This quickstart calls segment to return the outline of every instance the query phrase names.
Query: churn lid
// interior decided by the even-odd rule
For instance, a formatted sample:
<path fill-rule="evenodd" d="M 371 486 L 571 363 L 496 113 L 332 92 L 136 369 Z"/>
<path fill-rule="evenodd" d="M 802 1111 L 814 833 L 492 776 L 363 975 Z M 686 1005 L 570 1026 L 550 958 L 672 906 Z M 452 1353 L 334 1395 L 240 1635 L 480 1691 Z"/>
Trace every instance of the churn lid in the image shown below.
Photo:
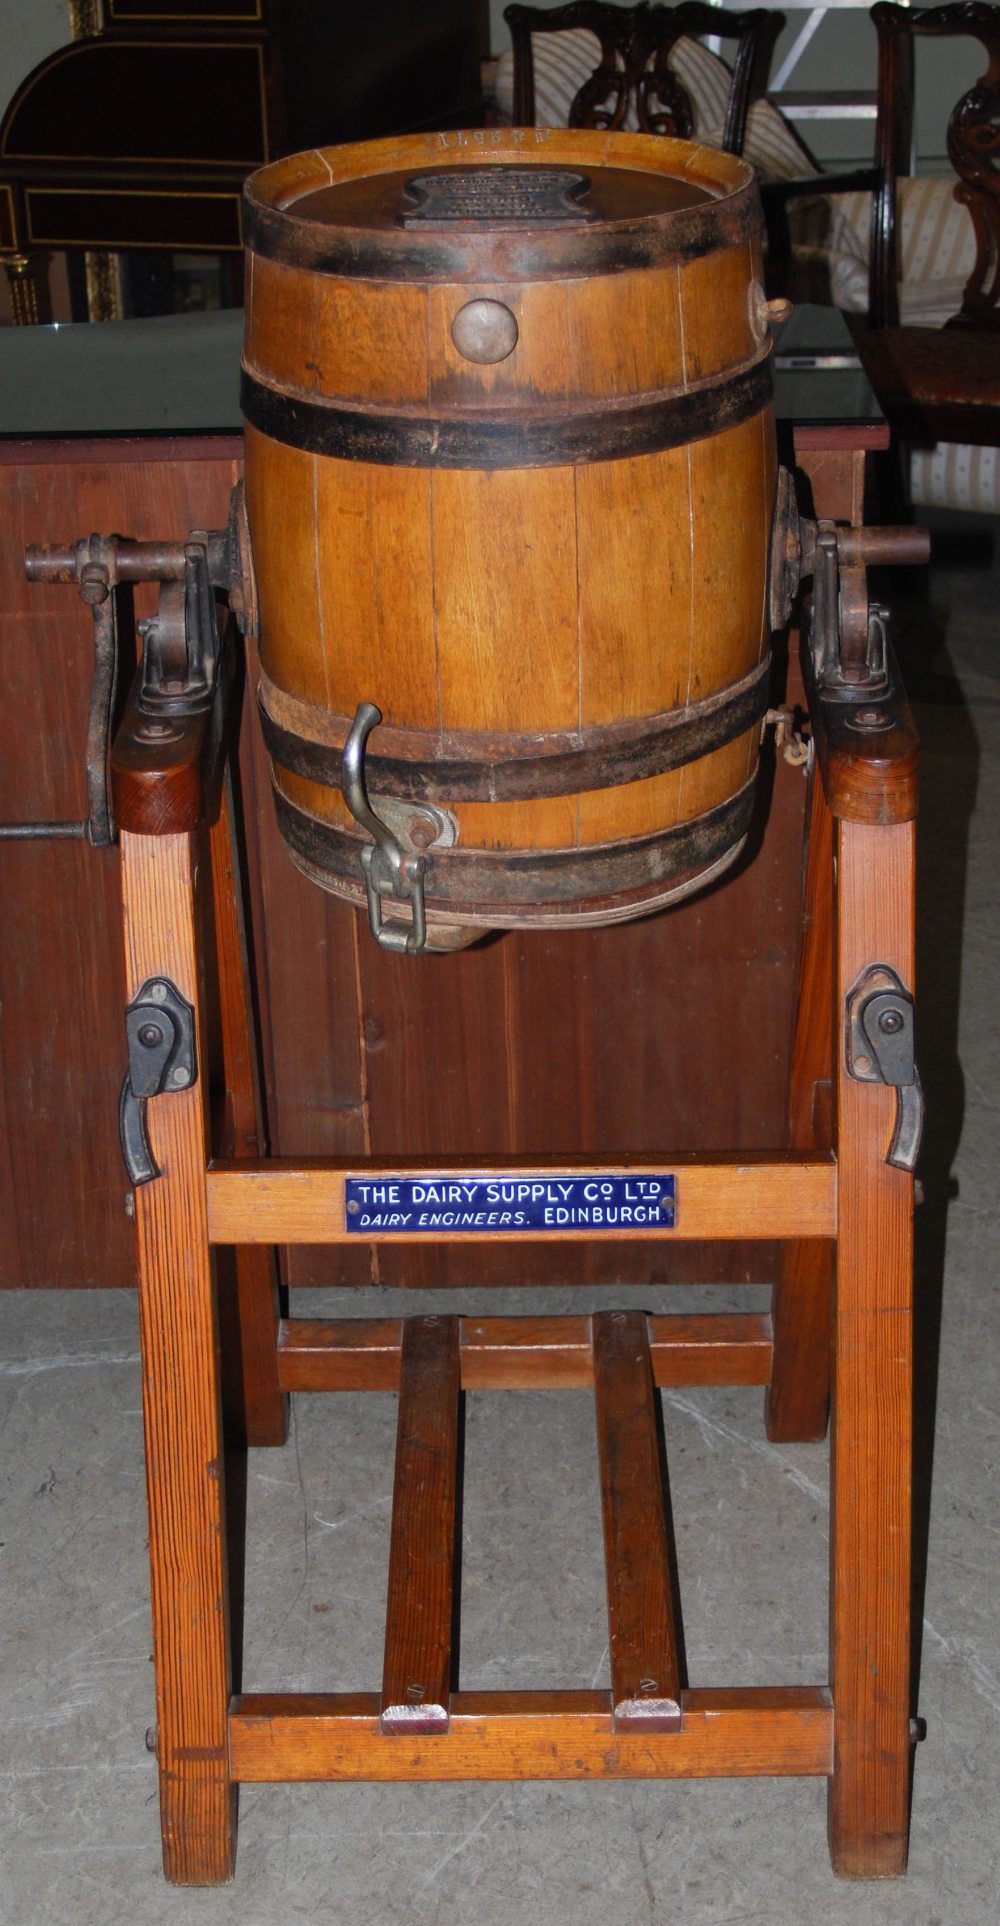
<path fill-rule="evenodd" d="M 759 207 L 752 168 L 740 160 L 690 141 L 595 131 L 506 128 L 402 137 L 302 153 L 259 170 L 245 185 L 245 232 L 250 251 L 322 272 L 352 275 L 414 274 L 432 278 L 481 273 L 487 259 L 493 272 L 502 264 L 522 276 L 614 270 L 689 258 L 717 245 L 738 244 L 758 228 Z"/>

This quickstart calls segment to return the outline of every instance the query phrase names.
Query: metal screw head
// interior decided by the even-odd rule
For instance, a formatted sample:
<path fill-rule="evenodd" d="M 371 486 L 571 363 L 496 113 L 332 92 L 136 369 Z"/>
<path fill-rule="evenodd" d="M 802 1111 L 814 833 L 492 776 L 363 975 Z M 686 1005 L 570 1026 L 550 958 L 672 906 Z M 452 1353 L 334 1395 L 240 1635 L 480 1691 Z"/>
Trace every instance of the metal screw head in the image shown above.
<path fill-rule="evenodd" d="M 437 831 L 435 824 L 427 817 L 415 817 L 410 826 L 410 838 L 415 848 L 419 850 L 426 850 L 436 841 Z"/>
<path fill-rule="evenodd" d="M 900 1010 L 889 1008 L 880 1013 L 878 1020 L 878 1027 L 883 1034 L 890 1035 L 898 1034 L 904 1028 L 904 1019 Z"/>
<path fill-rule="evenodd" d="M 165 985 L 160 982 L 155 982 L 148 988 L 148 994 L 149 1000 L 160 1003 L 165 1002 L 167 997 L 167 991 Z"/>
<path fill-rule="evenodd" d="M 171 1071 L 169 1080 L 172 1085 L 177 1088 L 182 1088 L 187 1086 L 188 1082 L 188 1074 L 183 1067 L 177 1066 Z"/>
<path fill-rule="evenodd" d="M 878 728 L 884 725 L 887 719 L 883 709 L 875 707 L 859 709 L 855 711 L 852 719 L 856 727 L 863 728 Z"/>
<path fill-rule="evenodd" d="M 147 741 L 166 742 L 179 740 L 182 732 L 177 722 L 143 717 L 137 724 L 134 732 L 137 739 Z"/>
<path fill-rule="evenodd" d="M 146 1048 L 155 1048 L 160 1046 L 164 1039 L 162 1027 L 155 1023 L 145 1023 L 139 1027 L 137 1034 L 139 1042 Z"/>
<path fill-rule="evenodd" d="M 156 1754 L 158 1739 L 158 1734 L 156 1726 L 150 1726 L 145 1733 L 145 1747 L 148 1753 Z"/>
<path fill-rule="evenodd" d="M 347 1209 L 348 1213 L 354 1215 L 358 1214 L 360 1210 L 360 1206 L 357 1200 L 352 1199 L 347 1202 Z"/>
<path fill-rule="evenodd" d="M 466 360 L 481 364 L 495 364 L 505 359 L 513 352 L 518 340 L 518 323 L 510 309 L 501 302 L 480 298 L 466 303 L 455 316 L 451 325 L 452 340 L 460 355 Z"/>
<path fill-rule="evenodd" d="M 645 1677 L 639 1680 L 639 1686 L 641 1691 L 648 1694 L 656 1693 L 658 1687 L 658 1682 L 655 1678 L 649 1677 Z"/>
<path fill-rule="evenodd" d="M 417 1683 L 409 1683 L 406 1688 L 406 1699 L 416 1702 L 422 1701 L 425 1695 L 425 1687 Z"/>

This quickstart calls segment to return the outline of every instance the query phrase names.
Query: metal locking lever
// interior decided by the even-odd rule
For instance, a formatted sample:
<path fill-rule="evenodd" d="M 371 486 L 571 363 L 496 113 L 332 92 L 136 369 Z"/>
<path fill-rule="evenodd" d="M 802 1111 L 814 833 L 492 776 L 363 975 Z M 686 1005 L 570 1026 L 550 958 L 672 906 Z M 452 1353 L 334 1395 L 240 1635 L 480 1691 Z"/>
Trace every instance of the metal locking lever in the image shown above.
<path fill-rule="evenodd" d="M 924 1118 L 924 1099 L 914 1055 L 914 1003 L 896 971 L 885 964 L 869 966 L 847 998 L 847 1065 L 849 1074 L 856 1080 L 892 1086 L 897 1090 L 896 1126 L 886 1160 L 891 1165 L 913 1172 L 919 1154 Z"/>
<path fill-rule="evenodd" d="M 156 976 L 145 981 L 125 1011 L 129 1066 L 121 1092 L 119 1111 L 120 1138 L 124 1159 L 133 1187 L 151 1181 L 160 1174 L 152 1154 L 146 1127 L 145 1108 L 147 1098 L 190 1088 L 197 1080 L 194 1010 L 169 979 Z"/>
<path fill-rule="evenodd" d="M 413 954 L 423 950 L 427 936 L 423 886 L 424 858 L 404 849 L 388 827 L 372 810 L 367 793 L 364 771 L 365 746 L 370 732 L 382 719 L 381 711 L 371 702 L 360 703 L 342 752 L 342 787 L 345 800 L 357 823 L 373 837 L 373 844 L 362 848 L 360 859 L 366 887 L 370 927 L 379 945 L 386 949 Z M 383 922 L 380 893 L 387 890 L 398 899 L 411 901 L 412 927 Z"/>

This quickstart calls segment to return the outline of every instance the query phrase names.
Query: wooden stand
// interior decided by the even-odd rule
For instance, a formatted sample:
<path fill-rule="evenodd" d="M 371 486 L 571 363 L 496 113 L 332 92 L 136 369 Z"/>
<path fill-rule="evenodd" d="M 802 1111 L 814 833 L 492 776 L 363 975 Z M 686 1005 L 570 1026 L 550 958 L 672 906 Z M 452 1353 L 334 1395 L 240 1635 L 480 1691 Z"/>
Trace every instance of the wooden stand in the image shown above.
<path fill-rule="evenodd" d="M 911 1172 L 888 1164 L 900 1091 L 850 1074 L 845 1027 L 847 998 L 877 965 L 913 989 L 915 740 L 902 702 L 882 703 L 890 724 L 871 734 L 810 692 L 814 740 L 803 948 L 788 1144 L 772 1156 L 725 1160 L 684 1152 L 641 1165 L 677 1174 L 677 1224 L 606 1236 L 781 1240 L 783 1255 L 772 1315 L 649 1316 L 614 1310 L 588 1316 L 280 1322 L 268 1245 L 349 1241 L 344 1179 L 374 1174 L 358 1164 L 261 1159 L 230 809 L 211 717 L 151 751 L 131 710 L 115 748 L 115 803 L 121 834 L 129 998 L 152 978 L 168 978 L 194 1010 L 198 1080 L 147 1101 L 148 1138 L 160 1174 L 136 1190 L 162 1823 L 166 1876 L 177 1883 L 216 1884 L 232 1874 L 237 1784 L 275 1780 L 576 1778 L 810 1774 L 829 1778 L 830 1852 L 839 1874 L 873 1878 L 902 1873 L 907 1856 L 910 1743 Z M 382 1692 L 232 1696 L 223 1477 L 223 1380 L 213 1263 L 216 1246 L 235 1246 L 235 1311 L 247 1441 L 280 1442 L 286 1393 L 303 1389 L 397 1389 L 399 1418 Z M 770 1436 L 787 1441 L 823 1435 L 833 1358 L 830 1676 L 809 1687 L 686 1689 L 678 1656 L 667 1511 L 660 1489 L 656 1386 L 763 1383 Z M 596 1399 L 611 1646 L 612 1691 L 467 1693 L 454 1689 L 452 1627 L 459 1407 L 462 1390 L 591 1385 Z M 221 1156 L 209 1071 L 220 1030 L 227 1090 Z M 496 1231 L 515 1241 L 539 1232 Z"/>

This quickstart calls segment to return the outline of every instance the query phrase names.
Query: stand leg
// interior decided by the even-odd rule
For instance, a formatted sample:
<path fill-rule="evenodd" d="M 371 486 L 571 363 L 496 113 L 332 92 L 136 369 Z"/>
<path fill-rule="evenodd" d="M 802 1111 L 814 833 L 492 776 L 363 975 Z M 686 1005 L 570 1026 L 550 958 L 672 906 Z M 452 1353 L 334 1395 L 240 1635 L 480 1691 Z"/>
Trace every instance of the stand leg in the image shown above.
<path fill-rule="evenodd" d="M 830 1148 L 833 1051 L 833 852 L 832 821 L 822 782 L 815 768 L 811 777 L 803 933 L 791 1075 L 789 1117 L 789 1148 L 801 1151 Z M 829 1409 L 833 1250 L 830 1240 L 788 1241 L 781 1246 L 778 1277 L 772 1297 L 773 1365 L 765 1403 L 766 1433 L 773 1442 L 820 1440 L 825 1434 Z"/>
<path fill-rule="evenodd" d="M 834 1868 L 845 1877 L 874 1878 L 901 1874 L 907 1862 L 909 1801 L 910 1547 L 912 1412 L 912 1175 L 885 1162 L 894 1129 L 896 1092 L 887 1086 L 857 1082 L 847 1075 L 842 1046 L 836 1050 L 839 1185 L 832 1454 L 834 1504 L 831 1525 L 831 1679 L 835 1712 L 835 1762 L 829 1795 L 829 1836 Z M 885 963 L 913 986 L 914 824 L 884 827 L 844 821 L 837 824 L 838 884 L 837 990 L 839 1007 L 867 965 Z"/>
<path fill-rule="evenodd" d="M 136 1189 L 140 1319 L 163 1855 L 166 1877 L 177 1884 L 218 1884 L 231 1878 L 235 1845 L 235 1789 L 229 1777 L 227 1729 L 230 1677 L 224 1478 L 219 1356 L 205 1186 L 207 1077 L 200 1074 L 193 1088 L 149 1100 L 147 1121 L 152 1151 L 162 1175 Z M 195 940 L 195 846 L 190 835 L 142 836 L 123 832 L 121 837 L 127 984 L 130 998 L 148 976 L 167 975 L 195 1008 L 199 1066 L 206 1063 Z"/>
<path fill-rule="evenodd" d="M 265 1154 L 259 1074 L 235 830 L 231 775 L 227 775 L 222 807 L 211 830 L 211 854 L 223 1059 L 229 1114 L 227 1124 L 233 1156 L 255 1159 Z M 282 1445 L 287 1435 L 288 1401 L 278 1386 L 277 1349 L 279 1310 L 277 1261 L 273 1247 L 241 1245 L 225 1255 L 232 1261 L 219 1308 L 225 1336 L 224 1355 L 238 1360 L 238 1371 L 224 1383 L 228 1426 L 248 1445 Z"/>

